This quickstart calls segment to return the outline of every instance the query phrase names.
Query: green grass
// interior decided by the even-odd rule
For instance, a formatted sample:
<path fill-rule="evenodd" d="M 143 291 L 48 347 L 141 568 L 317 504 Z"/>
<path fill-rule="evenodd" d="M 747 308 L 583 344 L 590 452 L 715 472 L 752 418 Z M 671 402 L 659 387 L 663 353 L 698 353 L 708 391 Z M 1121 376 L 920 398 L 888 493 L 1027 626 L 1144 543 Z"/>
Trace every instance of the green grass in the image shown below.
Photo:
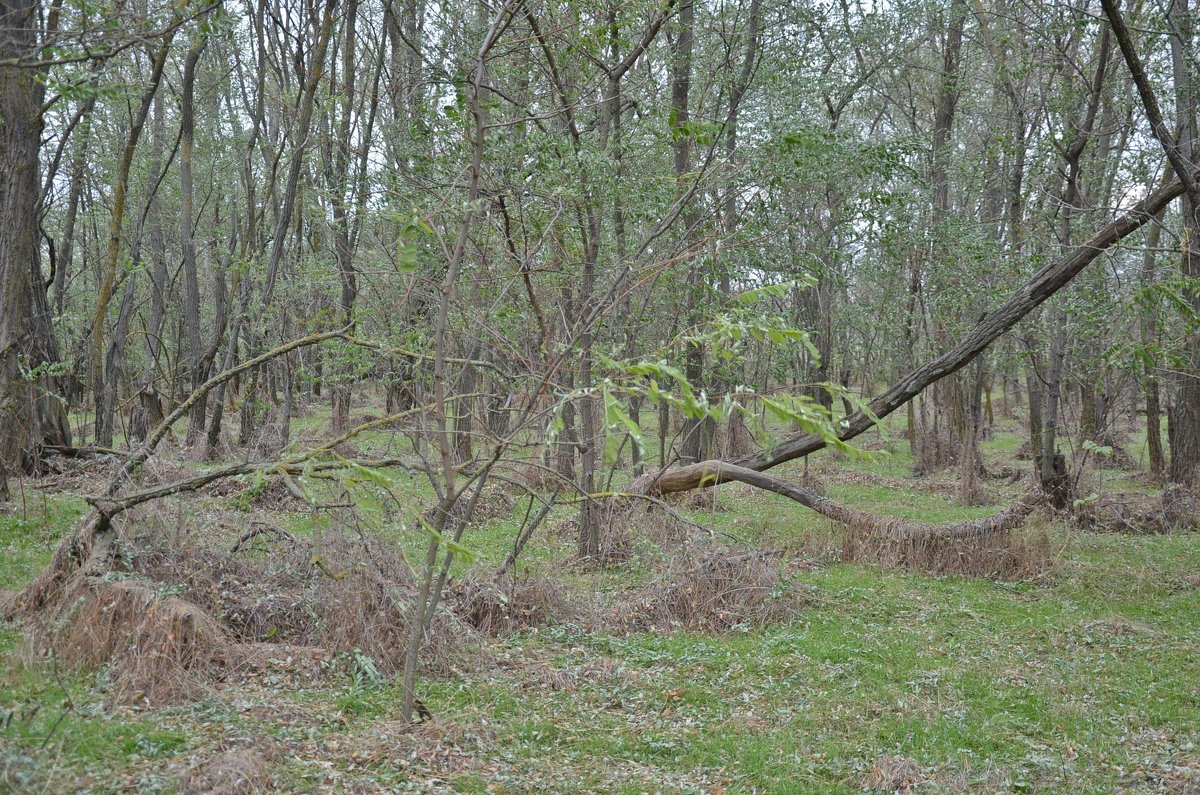
<path fill-rule="evenodd" d="M 450 677 L 422 679 L 419 694 L 437 716 L 433 727 L 410 735 L 396 724 L 401 688 L 335 680 L 320 688 L 230 687 L 188 707 L 142 712 L 104 710 L 104 672 L 82 675 L 23 659 L 18 627 L 0 626 L 0 788 L 60 791 L 178 791 L 190 770 L 222 749 L 246 743 L 280 749 L 272 788 L 297 791 L 427 791 L 439 786 L 462 792 L 856 792 L 877 783 L 926 791 L 1151 792 L 1200 783 L 1200 620 L 1200 535 L 1092 535 L 1049 526 L 1060 565 L 1042 580 L 1012 583 L 932 577 L 829 562 L 793 573 L 791 584 L 804 597 L 791 619 L 780 625 L 713 635 L 682 632 L 610 636 L 567 624 L 486 643 L 479 662 Z M 997 487 L 997 505 L 969 509 L 909 478 L 907 444 L 898 439 L 890 455 L 845 462 L 814 455 L 817 474 L 847 467 L 900 482 L 904 488 L 832 479 L 830 494 L 860 509 L 936 523 L 990 515 L 1016 494 Z M 813 540 L 830 533 L 828 522 L 776 496 L 729 489 L 719 497 L 720 510 L 687 512 L 721 533 L 807 555 Z M 85 507 L 77 497 L 29 493 L 24 510 L 0 516 L 0 587 L 17 588 L 33 576 Z M 637 563 L 587 573 L 564 566 L 572 541 L 545 529 L 523 562 L 523 571 L 558 576 L 568 587 L 616 593 L 644 582 L 651 572 Z M 511 514 L 468 532 L 464 540 L 488 567 L 506 555 L 526 506 L 520 499 Z M 379 530 L 416 552 L 428 536 L 403 525 L 384 501 L 364 493 L 361 508 Z M 989 461 L 1010 460 L 1021 439 L 1000 433 L 983 447 Z M 404 481 L 404 499 L 427 505 L 431 496 L 421 483 Z M 308 513 L 278 516 L 295 532 L 313 532 Z M 201 495 L 185 505 L 214 511 L 220 503 Z M 1106 472 L 1106 489 L 1131 475 Z M 803 466 L 792 463 L 780 474 L 799 478 Z"/>

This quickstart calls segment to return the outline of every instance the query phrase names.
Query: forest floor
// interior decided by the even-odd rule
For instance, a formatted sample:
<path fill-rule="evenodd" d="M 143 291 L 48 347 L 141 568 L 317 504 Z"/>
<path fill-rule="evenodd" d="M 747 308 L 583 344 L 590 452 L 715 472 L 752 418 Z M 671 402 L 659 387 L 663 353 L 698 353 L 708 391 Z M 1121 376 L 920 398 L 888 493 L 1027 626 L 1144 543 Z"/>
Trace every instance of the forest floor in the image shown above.
<path fill-rule="evenodd" d="M 1055 566 L 1044 574 L 1012 582 L 933 576 L 840 562 L 837 531 L 828 521 L 783 498 L 732 485 L 719 490 L 715 507 L 679 506 L 689 517 L 741 546 L 781 550 L 785 615 L 766 625 L 737 624 L 724 632 L 604 630 L 570 613 L 543 626 L 499 637 L 481 635 L 441 673 L 420 679 L 419 694 L 434 718 L 413 728 L 399 721 L 400 686 L 350 666 L 312 683 L 289 674 L 285 658 L 276 673 L 214 687 L 197 701 L 155 709 L 109 706 L 104 672 L 79 673 L 23 652 L 22 626 L 0 623 L 0 792 L 157 792 L 196 791 L 760 793 L 765 792 L 1200 792 L 1200 534 L 1143 535 L 1085 532 L 1043 515 L 1030 521 L 1049 536 Z M 1015 500 L 1023 487 L 988 484 L 994 505 L 960 508 L 953 497 L 952 474 L 913 480 L 905 442 L 893 441 L 889 453 L 866 461 L 814 454 L 808 474 L 832 497 L 862 510 L 936 523 L 988 516 Z M 0 589 L 19 590 L 47 563 L 56 542 L 85 511 L 80 495 L 96 488 L 100 476 L 85 472 L 19 483 L 13 510 L 0 517 Z M 633 540 L 629 561 L 597 570 L 571 566 L 574 544 L 569 524 L 539 534 L 520 567 L 522 579 L 552 575 L 563 600 L 593 599 L 593 611 L 662 573 L 653 528 Z M 262 515 L 298 534 L 320 532 L 319 521 L 283 501 L 274 505 L 201 493 L 165 500 L 143 517 L 217 537 L 226 549 L 249 519 Z M 485 568 L 503 561 L 527 505 L 519 498 L 508 510 L 467 532 L 464 541 Z M 1031 466 L 1015 459 L 1019 428 L 1002 424 L 982 448 L 988 468 Z M 1154 490 L 1138 471 L 1109 470 L 1091 484 L 1109 495 L 1144 498 Z M 414 551 L 425 539 L 419 533 L 395 539 Z M 414 502 L 429 499 L 413 481 Z M 803 464 L 780 474 L 799 479 Z"/>

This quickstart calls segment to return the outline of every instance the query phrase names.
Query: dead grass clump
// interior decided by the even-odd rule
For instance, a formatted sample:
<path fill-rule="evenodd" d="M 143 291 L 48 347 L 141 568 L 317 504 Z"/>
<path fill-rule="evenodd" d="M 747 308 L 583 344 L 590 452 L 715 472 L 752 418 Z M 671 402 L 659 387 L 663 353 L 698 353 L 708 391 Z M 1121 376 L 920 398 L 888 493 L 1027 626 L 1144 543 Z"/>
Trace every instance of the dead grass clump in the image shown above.
<path fill-rule="evenodd" d="M 776 551 L 735 551 L 717 544 L 697 543 L 683 547 L 673 558 L 666 571 L 654 581 L 636 591 L 615 611 L 618 628 L 630 631 L 653 629 L 667 630 L 679 628 L 703 631 L 724 631 L 741 624 L 762 625 L 785 619 L 791 612 L 792 605 L 776 559 L 783 553 Z"/>
<path fill-rule="evenodd" d="M 975 534 L 891 533 L 847 526 L 843 533 L 842 559 L 847 562 L 868 563 L 885 567 L 934 573 L 1009 580 L 1028 578 L 1043 574 L 1053 568 L 1055 559 L 1045 528 L 1027 527 Z"/>
<path fill-rule="evenodd" d="M 581 563 L 593 566 L 615 565 L 630 561 L 637 555 L 648 556 L 647 565 L 655 566 L 666 550 L 677 549 L 689 543 L 697 531 L 708 533 L 704 528 L 665 503 L 614 498 L 602 501 L 599 505 L 600 544 L 598 554 Z M 577 539 L 579 528 L 577 520 L 568 520 L 558 531 L 562 536 L 573 532 L 572 538 Z"/>
<path fill-rule="evenodd" d="M 914 461 L 913 472 L 917 475 L 926 475 L 934 473 L 958 463 L 961 450 L 961 443 L 947 434 L 924 433 L 920 437 L 920 441 L 917 447 L 917 455 Z"/>
<path fill-rule="evenodd" d="M 487 483 L 475 503 L 469 522 L 472 526 L 485 524 L 508 515 L 513 510 L 514 504 L 512 496 L 497 483 Z M 462 521 L 471 503 L 471 491 L 469 490 L 451 507 L 449 526 Z M 437 507 L 433 506 L 423 513 L 423 518 L 431 524 L 435 523 Z"/>
<path fill-rule="evenodd" d="M 1104 470 L 1136 470 L 1140 468 L 1137 462 L 1129 452 L 1122 446 L 1114 442 L 1110 442 L 1111 453 L 1105 456 L 1099 456 L 1096 462 L 1097 467 Z"/>
<path fill-rule="evenodd" d="M 264 641 L 278 636 L 294 638 L 306 636 L 314 618 L 306 593 L 313 569 L 311 548 L 283 531 L 255 522 L 230 553 L 201 546 L 182 536 L 160 536 L 157 541 L 144 541 L 133 562 L 136 572 L 152 580 L 182 588 L 187 597 L 219 618 L 234 639 L 244 642 Z M 280 538 L 290 539 L 292 543 L 283 542 Z"/>
<path fill-rule="evenodd" d="M 1188 529 L 1194 529 L 1200 525 L 1200 496 L 1197 492 L 1181 486 L 1171 486 L 1163 491 L 1159 501 L 1163 527 L 1169 531 L 1176 531 Z"/>
<path fill-rule="evenodd" d="M 346 658 L 320 647 L 268 642 L 239 644 L 235 667 L 231 665 L 226 678 L 237 678 L 244 681 L 265 681 L 272 682 L 287 681 L 295 685 L 312 686 L 327 680 L 332 672 L 343 671 L 347 668 Z"/>
<path fill-rule="evenodd" d="M 82 668 L 97 668 L 111 662 L 115 696 L 120 702 L 170 703 L 189 698 L 210 671 L 222 675 L 242 667 L 253 672 L 257 660 L 290 657 L 288 649 L 315 649 L 326 658 L 347 652 L 369 656 L 382 674 L 390 675 L 402 668 L 408 632 L 407 610 L 417 587 L 399 549 L 378 539 L 353 537 L 336 530 L 327 532 L 318 544 L 282 544 L 258 553 L 245 549 L 237 554 L 201 546 L 182 533 L 162 534 L 154 547 L 142 539 L 122 539 L 138 577 L 146 579 L 95 583 L 78 576 L 48 591 L 41 604 L 51 611 L 49 627 L 33 646 L 51 651 L 62 661 Z M 435 673 L 453 668 L 471 642 L 474 633 L 448 610 L 439 610 L 427 631 L 421 657 L 428 670 Z"/>
<path fill-rule="evenodd" d="M 579 620 L 584 612 L 580 605 L 567 598 L 561 585 L 547 578 L 512 579 L 503 582 L 491 577 L 473 578 L 468 575 L 453 586 L 449 598 L 451 608 L 461 620 L 481 633 L 494 636 L 505 635 L 526 629 Z"/>
<path fill-rule="evenodd" d="M 577 689 L 582 676 L 569 668 L 556 667 L 542 662 L 534 662 L 521 667 L 520 672 L 516 680 L 516 685 L 522 690 L 537 694 L 542 694 L 548 691 L 553 692 L 569 692 Z"/>
<path fill-rule="evenodd" d="M 286 445 L 287 441 L 284 436 L 281 411 L 272 411 L 252 435 L 247 446 L 254 457 L 269 458 L 276 456 Z"/>
<path fill-rule="evenodd" d="M 57 606 L 40 632 L 35 632 L 35 647 L 53 654 L 55 659 L 76 668 L 96 670 L 111 662 L 109 681 L 114 702 L 158 705 L 178 702 L 193 697 L 211 668 L 225 665 L 234 651 L 228 635 L 216 620 L 195 604 L 177 596 L 162 596 L 147 583 L 134 580 L 94 581 L 80 576 L 62 592 Z"/>
<path fill-rule="evenodd" d="M 304 595 L 310 615 L 301 632 L 282 632 L 275 637 L 281 642 L 318 646 L 337 652 L 359 651 L 371 657 L 383 674 L 390 675 L 402 667 L 409 626 L 407 611 L 417 586 L 399 548 L 375 539 L 351 537 L 339 532 L 326 534 L 314 551 L 313 565 L 307 577 L 294 584 Z M 472 633 L 449 610 L 438 610 L 426 635 L 422 654 L 428 671 L 447 671 L 470 642 Z"/>
<path fill-rule="evenodd" d="M 865 788 L 885 791 L 890 793 L 913 791 L 929 780 L 918 763 L 904 756 L 885 754 L 874 762 L 863 778 L 862 785 Z"/>
<path fill-rule="evenodd" d="M 940 478 L 929 475 L 919 475 L 909 478 L 895 478 L 873 472 L 846 467 L 841 467 L 834 470 L 825 472 L 826 477 L 838 483 L 872 486 L 879 486 L 904 492 L 931 493 L 956 498 L 960 495 L 960 481 L 956 478 L 952 479 Z M 820 489 L 815 489 L 807 483 L 805 479 L 800 484 L 821 494 Z M 820 486 L 820 481 L 813 478 L 815 482 Z"/>
<path fill-rule="evenodd" d="M 1022 468 L 1008 465 L 1002 465 L 995 471 L 984 469 L 984 474 L 988 479 L 1001 481 L 1005 485 L 1011 486 L 1020 482 L 1027 475 L 1027 470 Z"/>
<path fill-rule="evenodd" d="M 719 490 L 715 488 L 701 488 L 667 495 L 668 502 L 676 507 L 688 510 L 701 510 L 713 512 L 722 512 L 728 509 L 719 500 Z"/>
<path fill-rule="evenodd" d="M 633 541 L 645 539 L 658 549 L 677 549 L 691 542 L 698 531 L 707 533 L 705 528 L 666 506 L 650 502 L 633 502 L 625 507 L 614 501 L 606 514 L 607 524 L 620 529 Z"/>
<path fill-rule="evenodd" d="M 535 493 L 543 493 L 550 492 L 562 486 L 563 481 L 555 472 L 539 463 L 536 459 L 528 463 L 515 463 L 510 466 L 512 479 Z"/>
<path fill-rule="evenodd" d="M 271 771 L 277 767 L 280 755 L 271 745 L 256 742 L 254 748 L 229 748 L 203 761 L 191 770 L 184 783 L 184 792 L 190 795 L 241 795 L 245 793 L 263 793 L 276 791 L 276 780 Z"/>
<path fill-rule="evenodd" d="M 54 461 L 58 473 L 45 475 L 30 481 L 37 491 L 47 494 L 53 494 L 66 492 L 83 494 L 100 492 L 111 474 L 111 463 L 106 456 L 88 459 L 56 457 Z"/>
<path fill-rule="evenodd" d="M 194 471 L 177 462 L 158 455 L 152 455 L 145 461 L 140 470 L 141 485 L 147 487 L 167 484 L 186 479 L 194 475 Z"/>
<path fill-rule="evenodd" d="M 1200 495 L 1188 488 L 1172 484 L 1164 489 L 1158 499 L 1148 504 L 1142 499 L 1123 494 L 1112 494 L 1077 505 L 1070 516 L 1071 523 L 1078 529 L 1095 532 L 1110 532 L 1140 534 L 1156 534 L 1186 531 L 1200 527 Z"/>
<path fill-rule="evenodd" d="M 481 719 L 464 723 L 442 720 L 427 721 L 415 724 L 400 721 L 376 720 L 362 732 L 352 736 L 342 736 L 332 742 L 325 742 L 324 754 L 329 755 L 331 744 L 338 744 L 334 755 L 342 755 L 354 764 L 366 767 L 381 765 L 418 765 L 448 773 L 476 770 L 484 766 L 495 748 L 496 734 L 484 715 Z"/>

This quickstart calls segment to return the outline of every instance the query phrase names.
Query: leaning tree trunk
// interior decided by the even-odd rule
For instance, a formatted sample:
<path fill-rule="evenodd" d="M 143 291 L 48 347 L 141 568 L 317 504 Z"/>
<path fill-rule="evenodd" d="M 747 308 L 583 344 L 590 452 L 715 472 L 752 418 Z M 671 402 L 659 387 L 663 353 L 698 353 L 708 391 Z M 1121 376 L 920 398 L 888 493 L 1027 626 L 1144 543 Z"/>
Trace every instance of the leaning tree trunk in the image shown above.
<path fill-rule="evenodd" d="M 1047 265 L 1014 291 L 1003 304 L 985 313 L 974 329 L 955 346 L 909 373 L 868 404 L 867 411 L 859 411 L 842 421 L 837 438 L 847 442 L 875 426 L 877 421 L 893 413 L 930 385 L 966 366 L 991 344 L 1064 287 L 1105 251 L 1149 222 L 1155 214 L 1184 192 L 1182 182 L 1175 180 L 1151 194 L 1055 262 Z M 719 461 L 706 461 L 695 465 L 676 467 L 651 476 L 645 476 L 629 486 L 629 490 L 638 493 L 670 493 L 716 485 L 731 479 L 720 472 Z M 786 437 L 768 451 L 744 456 L 730 463 L 756 471 L 763 471 L 824 448 L 828 442 L 823 435 L 813 433 Z"/>

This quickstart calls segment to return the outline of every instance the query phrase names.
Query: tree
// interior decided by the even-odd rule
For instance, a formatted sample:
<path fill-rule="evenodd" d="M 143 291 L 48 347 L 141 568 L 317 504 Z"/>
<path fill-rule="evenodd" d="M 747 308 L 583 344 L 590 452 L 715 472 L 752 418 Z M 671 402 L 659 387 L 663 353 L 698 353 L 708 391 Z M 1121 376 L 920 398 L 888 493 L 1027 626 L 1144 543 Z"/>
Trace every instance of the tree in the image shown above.
<path fill-rule="evenodd" d="M 41 10 L 36 0 L 5 0 L 0 6 L 0 463 L 32 472 L 38 468 L 42 444 L 70 445 L 70 434 L 66 414 L 58 399 L 57 381 L 59 358 L 50 322 L 46 288 L 40 264 L 39 218 L 40 214 L 39 145 L 42 136 L 44 87 L 39 69 L 32 65 L 39 53 L 38 28 Z M 58 12 L 52 12 L 50 27 L 52 31 Z"/>

